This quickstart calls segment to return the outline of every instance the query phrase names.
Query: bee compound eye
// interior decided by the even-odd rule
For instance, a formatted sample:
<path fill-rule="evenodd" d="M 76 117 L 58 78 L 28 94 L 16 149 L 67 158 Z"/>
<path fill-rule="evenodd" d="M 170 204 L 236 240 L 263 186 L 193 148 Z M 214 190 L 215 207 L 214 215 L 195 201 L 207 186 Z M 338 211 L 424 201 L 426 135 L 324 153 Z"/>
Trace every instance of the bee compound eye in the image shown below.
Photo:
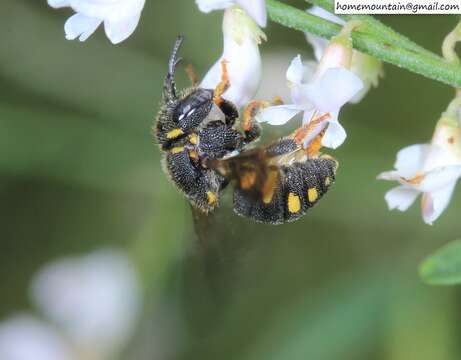
<path fill-rule="evenodd" d="M 178 123 L 180 128 L 185 129 L 191 129 L 198 126 L 201 122 L 205 120 L 210 112 L 213 104 L 212 97 L 209 92 L 202 89 L 197 89 L 181 101 L 176 108 L 172 118 Z"/>

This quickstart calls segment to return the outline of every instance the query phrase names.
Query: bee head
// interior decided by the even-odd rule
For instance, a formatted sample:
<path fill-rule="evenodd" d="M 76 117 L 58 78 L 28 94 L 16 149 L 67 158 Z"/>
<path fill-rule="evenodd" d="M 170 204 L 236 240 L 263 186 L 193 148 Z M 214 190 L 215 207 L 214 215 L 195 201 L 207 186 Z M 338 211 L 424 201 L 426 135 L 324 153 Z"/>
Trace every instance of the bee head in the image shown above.
<path fill-rule="evenodd" d="M 178 52 L 183 41 L 183 37 L 178 35 L 172 53 L 169 60 L 168 71 L 164 81 L 163 92 L 163 98 L 167 106 L 168 117 L 180 128 L 186 130 L 199 125 L 210 111 L 213 103 L 213 91 L 208 89 L 198 88 L 193 88 L 192 91 L 181 92 L 177 92 L 176 85 L 174 80 L 176 67 L 181 60 L 178 56 Z"/>

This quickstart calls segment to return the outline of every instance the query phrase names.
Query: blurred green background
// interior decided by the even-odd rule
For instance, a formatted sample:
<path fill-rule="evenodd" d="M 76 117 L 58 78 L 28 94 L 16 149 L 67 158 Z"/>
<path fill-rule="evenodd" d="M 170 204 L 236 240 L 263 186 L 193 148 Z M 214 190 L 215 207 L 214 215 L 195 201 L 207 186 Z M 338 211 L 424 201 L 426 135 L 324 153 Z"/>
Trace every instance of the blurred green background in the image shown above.
<path fill-rule="evenodd" d="M 406 213 L 388 212 L 383 195 L 393 184 L 375 181 L 377 173 L 392 168 L 396 152 L 406 145 L 429 141 L 436 120 L 450 100 L 453 89 L 386 64 L 379 87 L 371 91 L 360 104 L 344 108 L 341 119 L 348 133 L 348 140 L 339 150 L 329 152 L 339 159 L 340 167 L 334 188 L 307 216 L 294 223 L 276 227 L 256 224 L 233 215 L 229 192 L 210 226 L 207 250 L 197 246 L 189 206 L 161 171 L 159 150 L 150 132 L 157 111 L 166 64 L 176 34 L 187 36 L 181 55 L 203 75 L 221 52 L 221 12 L 201 14 L 192 0 L 147 1 L 139 26 L 129 39 L 118 46 L 110 45 L 101 28 L 85 43 L 65 41 L 63 25 L 71 10 L 52 10 L 44 1 L 9 0 L 0 2 L 0 249 L 0 319 L 30 306 L 28 294 L 29 279 L 40 266 L 64 254 L 82 254 L 104 246 L 118 246 L 127 249 L 140 272 L 145 291 L 143 315 L 136 334 L 122 359 L 326 359 L 440 360 L 461 359 L 460 293 L 455 287 L 431 287 L 423 284 L 416 273 L 419 261 L 442 245 L 460 236 L 461 193 L 457 190 L 449 208 L 432 228 L 422 222 L 417 204 Z M 273 75 L 282 88 L 285 68 L 298 52 L 307 58 L 313 55 L 302 34 L 271 23 L 265 30 L 269 41 L 261 46 L 265 71 L 264 86 L 270 87 Z M 444 36 L 456 24 L 455 16 L 381 16 L 381 20 L 437 53 Z M 288 132 L 288 128 L 264 127 L 267 141 Z M 189 84 L 180 70 L 179 85 Z M 289 2 L 303 9 L 304 1 Z"/>

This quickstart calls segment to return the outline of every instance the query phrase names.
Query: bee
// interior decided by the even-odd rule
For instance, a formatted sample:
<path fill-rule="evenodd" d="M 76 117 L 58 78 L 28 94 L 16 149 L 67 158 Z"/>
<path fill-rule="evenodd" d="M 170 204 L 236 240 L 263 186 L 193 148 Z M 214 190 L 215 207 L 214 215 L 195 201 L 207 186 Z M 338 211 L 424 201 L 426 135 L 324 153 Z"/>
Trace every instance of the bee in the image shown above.
<path fill-rule="evenodd" d="M 194 208 L 203 213 L 210 213 L 219 206 L 220 194 L 230 183 L 233 188 L 233 208 L 236 214 L 264 223 L 281 224 L 298 219 L 326 193 L 334 181 L 338 163 L 334 158 L 319 153 L 321 139 L 326 128 L 315 136 L 306 150 L 303 145 L 308 136 L 312 136 L 314 129 L 330 115 L 326 114 L 314 119 L 307 125 L 265 147 L 252 146 L 261 135 L 261 129 L 255 118 L 259 110 L 271 104 L 265 101 L 252 101 L 245 107 L 241 121 L 237 107 L 222 96 L 231 85 L 228 78 L 226 61 L 221 62 L 222 72 L 221 80 L 215 89 L 201 88 L 194 82 L 192 87 L 178 92 L 175 83 L 175 69 L 180 60 L 177 55 L 183 39 L 180 35 L 177 39 L 169 61 L 168 70 L 163 87 L 163 100 L 156 121 L 154 132 L 163 154 L 163 168 L 176 186 L 185 196 Z"/>

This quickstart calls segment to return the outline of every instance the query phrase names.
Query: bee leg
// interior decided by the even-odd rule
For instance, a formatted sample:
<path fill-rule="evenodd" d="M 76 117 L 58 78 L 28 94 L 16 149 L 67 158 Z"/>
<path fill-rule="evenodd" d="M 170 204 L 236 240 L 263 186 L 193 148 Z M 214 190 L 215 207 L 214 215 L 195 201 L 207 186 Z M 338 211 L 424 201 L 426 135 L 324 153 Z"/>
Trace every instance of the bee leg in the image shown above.
<path fill-rule="evenodd" d="M 198 77 L 196 72 L 192 64 L 188 64 L 185 69 L 187 75 L 191 83 L 194 87 L 198 85 Z"/>
<path fill-rule="evenodd" d="M 306 149 L 306 153 L 311 157 L 314 157 L 319 155 L 320 154 L 320 150 L 322 146 L 322 140 L 325 133 L 328 125 L 326 127 L 322 129 L 320 133 L 310 142 Z"/>
<path fill-rule="evenodd" d="M 214 89 L 213 100 L 216 105 L 220 106 L 224 101 L 225 100 L 221 97 L 229 88 L 230 87 L 230 83 L 228 74 L 227 63 L 228 63 L 224 58 L 221 62 L 221 67 L 222 71 L 221 80 L 218 84 L 216 88 Z"/>
<path fill-rule="evenodd" d="M 244 133 L 245 139 L 246 144 L 255 140 L 260 136 L 261 132 L 261 128 L 259 124 L 255 120 L 257 113 L 262 109 L 266 107 L 270 106 L 270 102 L 266 101 L 258 100 L 254 100 L 248 103 L 243 112 L 243 120 L 241 125 Z"/>
<path fill-rule="evenodd" d="M 165 157 L 164 164 L 168 173 L 173 181 L 195 207 L 205 213 L 212 211 L 219 205 L 220 192 L 227 184 L 225 178 L 211 170 L 202 168 L 199 163 L 198 155 L 194 150 L 181 146 L 171 148 Z"/>
<path fill-rule="evenodd" d="M 259 111 L 267 107 L 272 106 L 284 104 L 280 97 L 276 96 L 272 101 L 258 100 L 254 100 L 247 104 L 244 110 L 243 114 L 243 118 L 242 127 L 245 132 L 249 132 L 255 124 L 254 120 Z"/>
<path fill-rule="evenodd" d="M 308 146 L 306 148 L 306 152 L 310 155 L 317 155 L 321 147 L 321 141 L 328 125 L 325 121 L 330 117 L 330 113 L 326 113 L 322 115 L 317 117 L 314 116 L 309 123 L 306 124 L 294 131 L 289 137 L 295 141 L 300 147 L 303 147 L 304 143 L 308 142 Z"/>
<path fill-rule="evenodd" d="M 245 142 L 248 143 L 253 141 L 260 137 L 261 131 L 260 125 L 254 120 L 259 111 L 265 108 L 271 106 L 284 104 L 280 97 L 276 96 L 272 102 L 261 100 L 254 100 L 247 104 L 244 110 L 243 115 L 242 127 L 245 137 Z"/>

